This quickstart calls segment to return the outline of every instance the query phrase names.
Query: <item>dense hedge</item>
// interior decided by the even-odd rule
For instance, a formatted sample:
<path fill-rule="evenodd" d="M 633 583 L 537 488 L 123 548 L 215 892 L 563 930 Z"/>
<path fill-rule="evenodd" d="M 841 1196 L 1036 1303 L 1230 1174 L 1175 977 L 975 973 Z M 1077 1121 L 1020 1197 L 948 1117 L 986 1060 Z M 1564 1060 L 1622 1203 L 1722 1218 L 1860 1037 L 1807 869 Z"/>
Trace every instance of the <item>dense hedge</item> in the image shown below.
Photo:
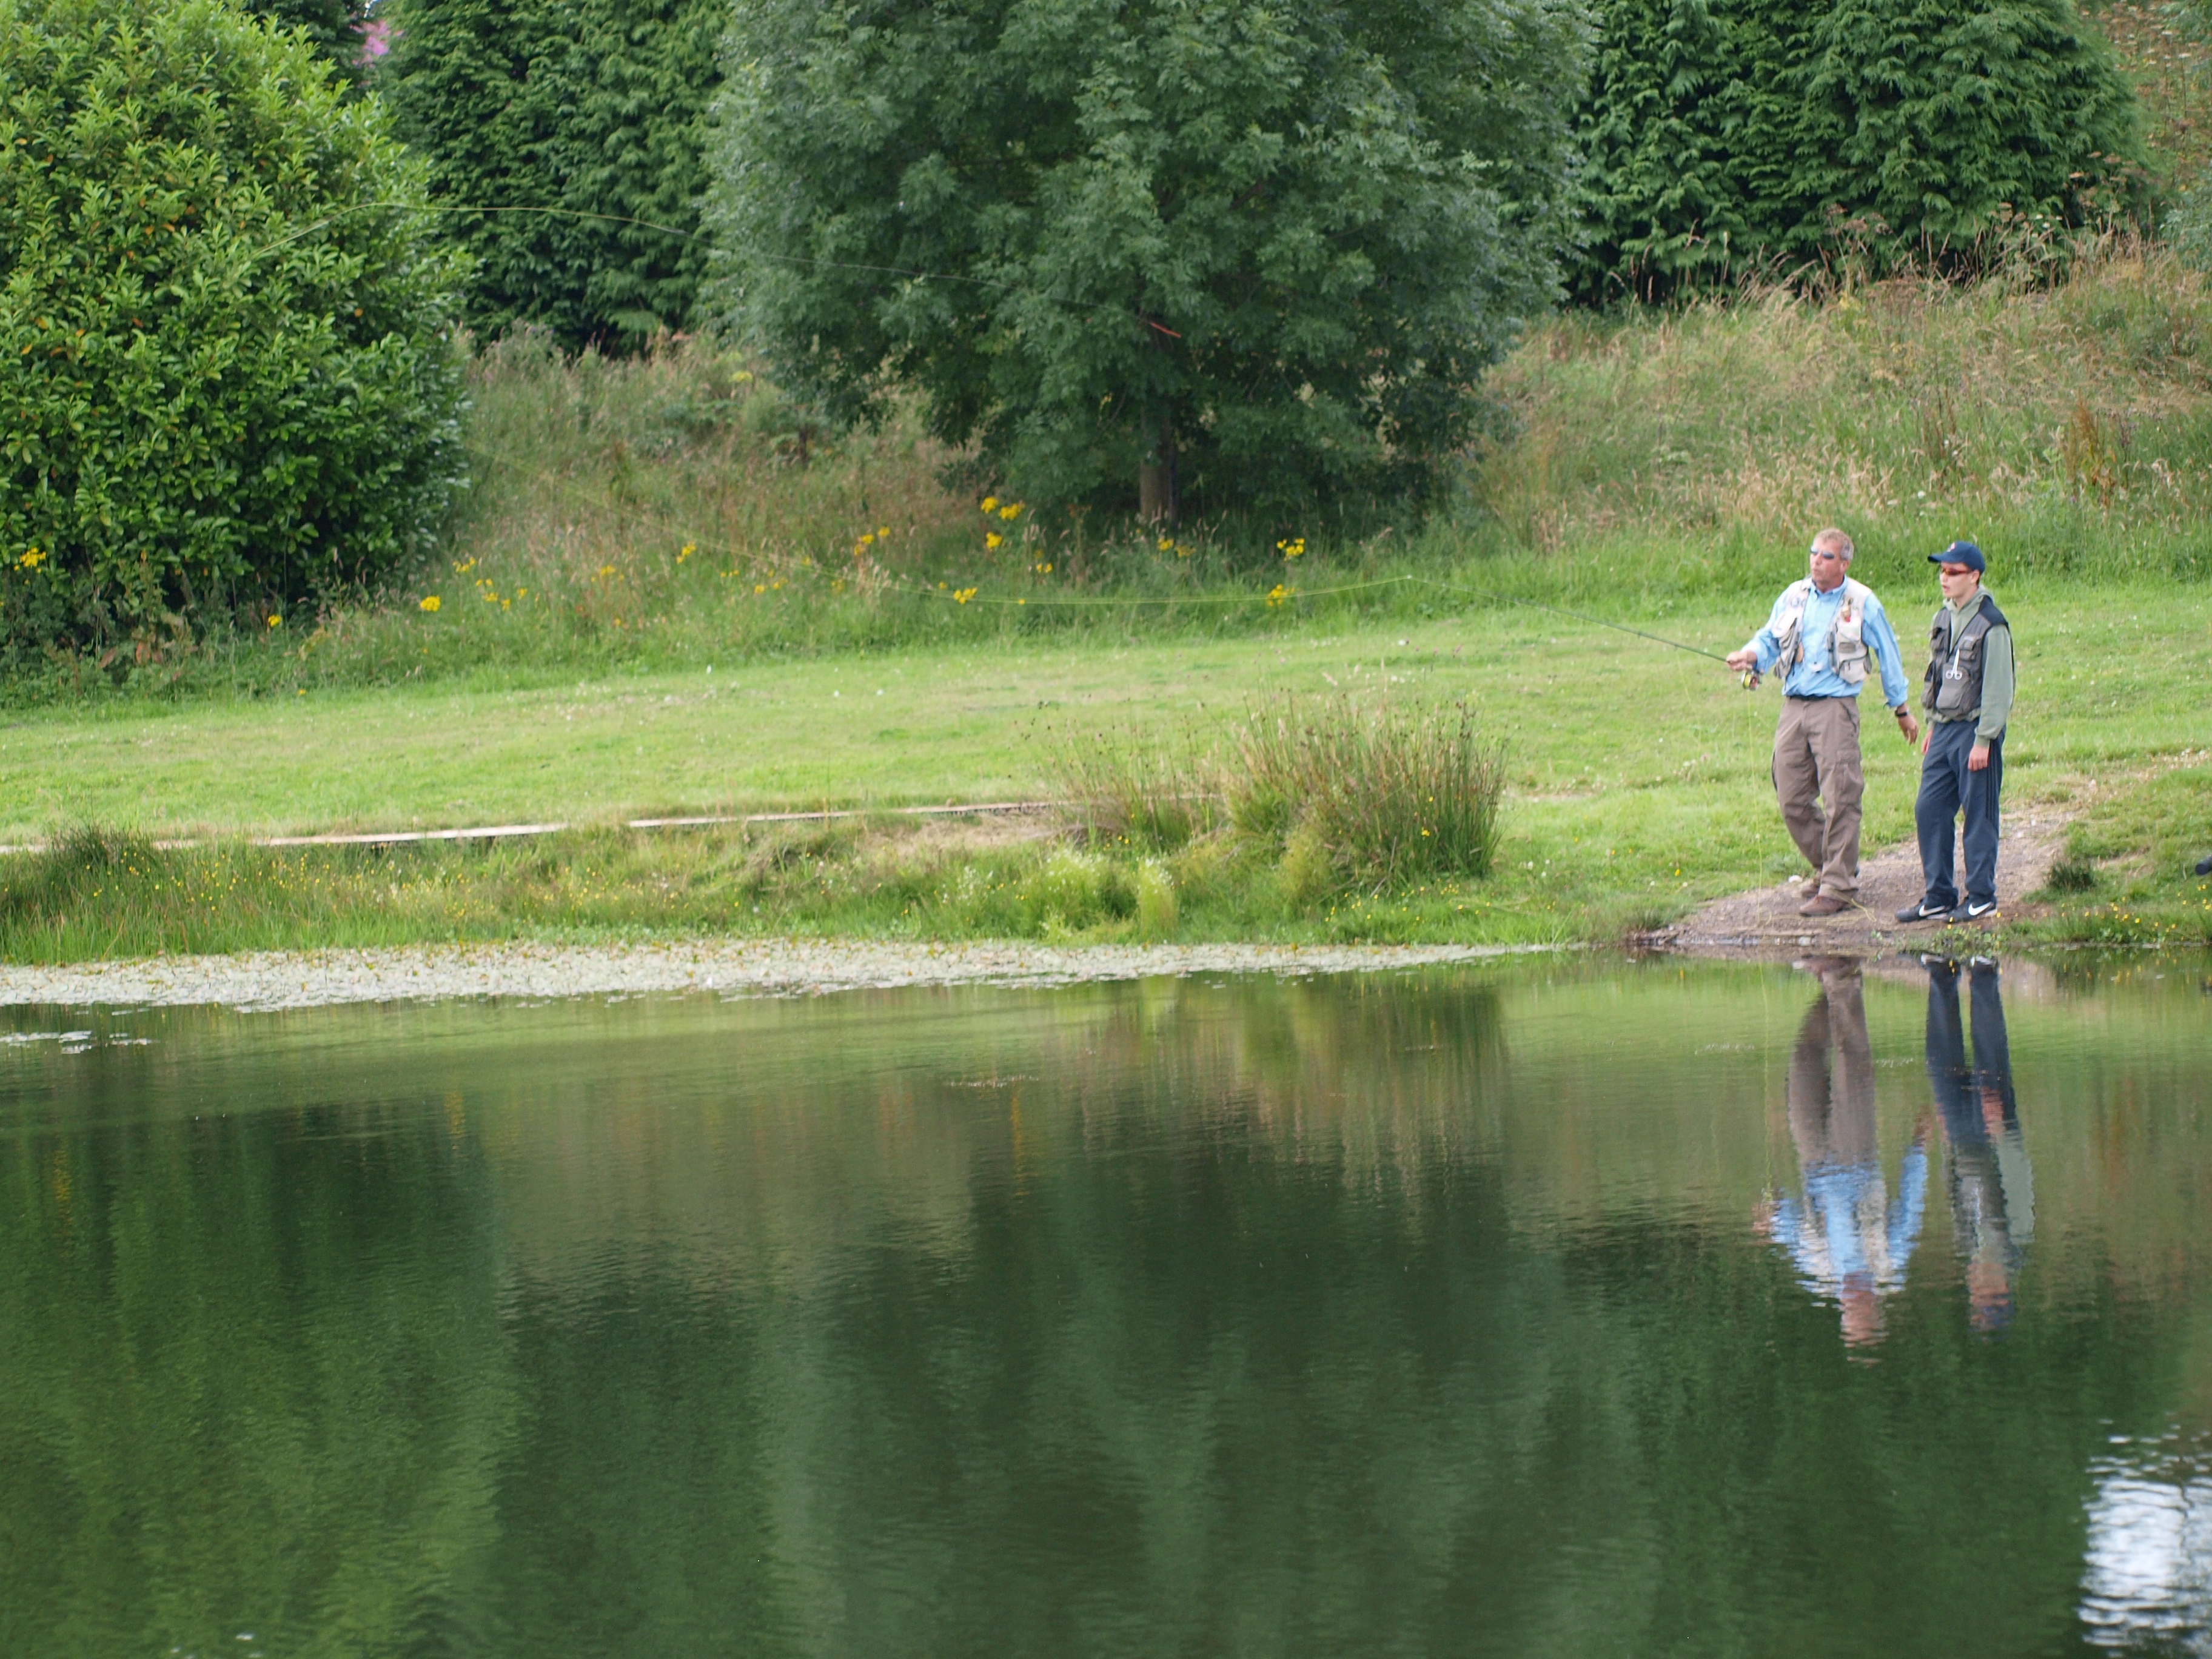
<path fill-rule="evenodd" d="M 422 199 L 418 171 L 386 132 L 374 100 L 346 99 L 307 42 L 214 0 L 0 0 L 0 660 L 50 649 L 156 653 L 206 616 L 292 601 L 372 583 L 425 541 L 459 475 L 459 368 L 453 322 L 459 260 L 405 204 Z"/>
<path fill-rule="evenodd" d="M 477 258 L 469 295 L 471 324 L 493 335 L 520 321 L 545 325 L 567 345 L 631 346 L 689 321 L 708 255 L 692 234 L 707 179 L 702 153 L 707 109 L 719 84 L 718 47 L 728 15 L 725 0 L 404 0 L 393 52 L 377 79 L 396 108 L 403 136 L 428 160 L 434 194 L 457 208 L 506 210 L 454 213 L 448 228 Z"/>
<path fill-rule="evenodd" d="M 1756 265 L 1790 267 L 1856 248 L 1878 268 L 1904 257 L 1955 262 L 2002 222 L 2045 216 L 2071 222 L 2125 198 L 2142 158 L 2135 98 L 2100 37 L 2082 27 L 2066 0 L 1847 0 L 1818 8 L 1782 0 L 1600 0 L 1597 57 L 1579 122 L 1591 236 L 1578 276 L 1584 294 L 1662 291 L 1681 282 L 1731 278 Z"/>

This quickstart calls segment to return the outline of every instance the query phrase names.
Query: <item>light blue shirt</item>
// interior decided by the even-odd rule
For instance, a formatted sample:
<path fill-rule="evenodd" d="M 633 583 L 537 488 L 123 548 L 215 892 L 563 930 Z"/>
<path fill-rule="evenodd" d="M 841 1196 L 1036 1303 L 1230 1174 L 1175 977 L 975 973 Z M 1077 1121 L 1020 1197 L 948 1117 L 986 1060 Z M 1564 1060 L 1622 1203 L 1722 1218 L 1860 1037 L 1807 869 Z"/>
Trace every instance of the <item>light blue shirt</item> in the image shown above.
<path fill-rule="evenodd" d="M 1856 696 L 1861 688 L 1836 673 L 1827 650 L 1828 632 L 1845 595 L 1844 584 L 1830 592 L 1810 590 L 1804 609 L 1801 635 L 1804 648 L 1801 660 L 1790 672 L 1783 688 L 1786 696 L 1805 697 Z M 1878 666 L 1885 702 L 1893 709 L 1905 704 L 1909 693 L 1898 641 L 1879 600 L 1869 592 L 1863 610 L 1863 636 Z M 1750 642 L 1756 651 L 1758 671 L 1763 674 L 1770 671 L 1781 653 L 1779 630 L 1785 611 L 1786 592 L 1776 599 L 1768 620 Z"/>
<path fill-rule="evenodd" d="M 1804 1200 L 1784 1197 L 1773 1218 L 1773 1236 L 1792 1255 L 1803 1285 L 1815 1293 L 1839 1299 L 1845 1286 L 1856 1280 L 1882 1294 L 1901 1288 L 1922 1226 L 1929 1174 L 1924 1143 L 1917 1138 L 1905 1153 L 1900 1170 L 1898 1201 L 1888 1201 L 1881 1170 L 1874 1164 L 1822 1164 L 1804 1171 Z"/>

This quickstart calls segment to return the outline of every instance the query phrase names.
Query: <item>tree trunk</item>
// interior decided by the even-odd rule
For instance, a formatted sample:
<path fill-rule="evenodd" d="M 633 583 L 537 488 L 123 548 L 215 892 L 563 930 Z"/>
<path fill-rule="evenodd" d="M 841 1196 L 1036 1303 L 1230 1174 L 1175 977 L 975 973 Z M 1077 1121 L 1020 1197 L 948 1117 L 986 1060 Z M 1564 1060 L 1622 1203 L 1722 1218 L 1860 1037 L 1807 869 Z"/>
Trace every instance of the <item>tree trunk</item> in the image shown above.
<path fill-rule="evenodd" d="M 1171 426 L 1164 416 L 1152 424 L 1139 473 L 1139 516 L 1143 522 L 1171 526 L 1176 522 L 1179 507 L 1175 451 Z"/>

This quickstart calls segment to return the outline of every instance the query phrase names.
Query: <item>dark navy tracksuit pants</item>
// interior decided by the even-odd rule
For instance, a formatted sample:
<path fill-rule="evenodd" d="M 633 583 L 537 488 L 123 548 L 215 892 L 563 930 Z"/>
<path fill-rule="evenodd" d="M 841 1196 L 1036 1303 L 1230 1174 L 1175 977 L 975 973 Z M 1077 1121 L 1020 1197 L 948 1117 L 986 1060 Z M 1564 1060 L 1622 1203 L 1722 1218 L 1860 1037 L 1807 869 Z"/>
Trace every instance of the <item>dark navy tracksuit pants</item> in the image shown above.
<path fill-rule="evenodd" d="M 1925 887 L 1923 902 L 1930 907 L 1955 908 L 1960 900 L 1954 877 L 1954 820 L 1963 811 L 1966 899 L 1973 904 L 1995 902 L 2003 734 L 1991 740 L 1988 766 L 1978 773 L 1968 768 L 1969 753 L 1976 740 L 1973 720 L 1933 723 L 1915 810 Z"/>

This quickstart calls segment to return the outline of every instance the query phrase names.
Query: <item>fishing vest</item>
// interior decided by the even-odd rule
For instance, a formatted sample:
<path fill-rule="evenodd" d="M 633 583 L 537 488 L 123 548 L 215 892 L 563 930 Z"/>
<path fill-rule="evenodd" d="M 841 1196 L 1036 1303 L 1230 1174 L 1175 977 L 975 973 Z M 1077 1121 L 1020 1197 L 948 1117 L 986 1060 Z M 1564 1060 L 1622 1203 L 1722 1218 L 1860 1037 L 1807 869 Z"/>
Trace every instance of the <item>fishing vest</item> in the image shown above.
<path fill-rule="evenodd" d="M 1930 657 L 1923 678 L 1923 708 L 1940 720 L 1958 720 L 1973 714 L 1981 706 L 1986 636 L 1991 629 L 2007 622 L 1989 594 L 1982 593 L 1978 605 L 1954 641 L 1948 605 L 1938 609 L 1930 629 Z"/>
<path fill-rule="evenodd" d="M 1868 649 L 1863 638 L 1865 605 L 1874 598 L 1869 587 L 1846 576 L 1843 586 L 1844 598 L 1832 623 L 1824 645 L 1834 672 L 1848 684 L 1861 685 L 1868 677 Z M 1780 648 L 1774 670 L 1784 678 L 1804 660 L 1805 651 L 1802 635 L 1804 611 L 1814 590 L 1809 576 L 1792 584 L 1783 594 L 1784 614 L 1776 632 Z"/>

